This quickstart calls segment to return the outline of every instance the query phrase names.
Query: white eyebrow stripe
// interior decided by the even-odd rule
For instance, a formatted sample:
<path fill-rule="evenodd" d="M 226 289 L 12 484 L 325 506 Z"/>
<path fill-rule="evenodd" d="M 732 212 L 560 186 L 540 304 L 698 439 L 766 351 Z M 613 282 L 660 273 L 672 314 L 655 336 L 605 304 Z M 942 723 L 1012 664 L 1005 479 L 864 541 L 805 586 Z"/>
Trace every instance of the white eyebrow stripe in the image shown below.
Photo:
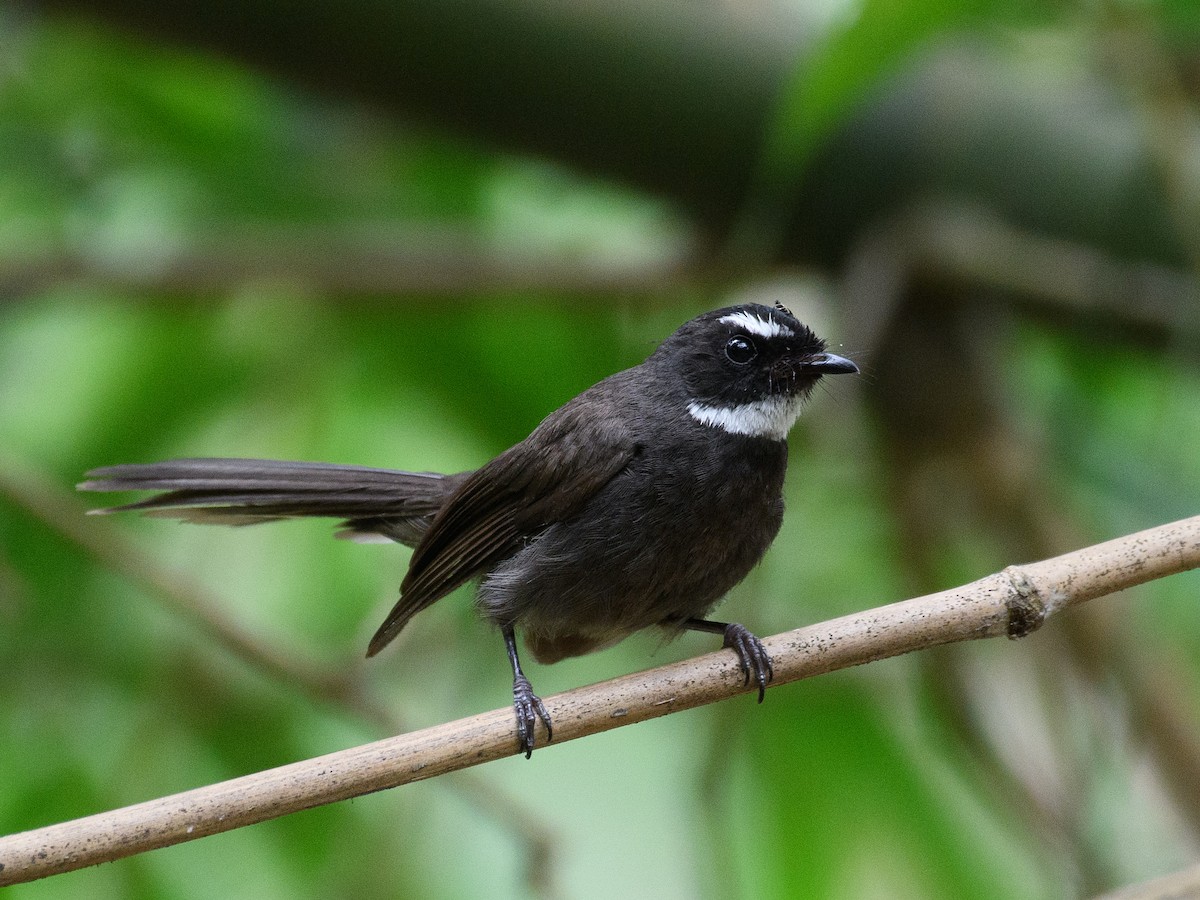
<path fill-rule="evenodd" d="M 728 433 L 784 440 L 800 414 L 803 399 L 795 396 L 774 396 L 732 407 L 713 406 L 693 401 L 688 404 L 688 413 L 696 420 L 703 424 L 722 429 Z"/>
<path fill-rule="evenodd" d="M 776 321 L 772 318 L 764 319 L 747 311 L 743 310 L 722 317 L 718 322 L 737 326 L 749 333 L 758 335 L 769 339 L 777 337 L 794 337 L 794 332 L 790 328 Z"/>

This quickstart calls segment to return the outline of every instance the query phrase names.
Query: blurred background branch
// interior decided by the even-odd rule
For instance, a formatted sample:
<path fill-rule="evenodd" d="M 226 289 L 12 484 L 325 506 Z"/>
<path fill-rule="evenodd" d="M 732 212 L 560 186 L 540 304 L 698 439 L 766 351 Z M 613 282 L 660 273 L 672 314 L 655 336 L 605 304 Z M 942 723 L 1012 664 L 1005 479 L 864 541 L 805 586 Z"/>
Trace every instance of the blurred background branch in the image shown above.
<path fill-rule="evenodd" d="M 550 157 L 673 198 L 715 234 L 727 234 L 742 213 L 762 163 L 760 151 L 796 70 L 811 79 L 826 58 L 813 53 L 824 22 L 816 7 L 621 1 L 580 10 L 572 5 L 484 0 L 442 2 L 369 0 L 349 14 L 342 3 L 318 0 L 286 8 L 221 0 L 194 9 L 134 0 L 49 0 L 47 6 L 236 58 L 280 78 L 465 133 L 478 140 Z M 1039 60 L 1013 59 L 988 41 L 938 33 L 962 24 L 915 3 L 913 44 L 934 43 L 916 58 L 885 54 L 886 83 L 868 85 L 852 114 L 827 134 L 802 175 L 781 191 L 754 190 L 754 200 L 778 206 L 777 213 L 754 212 L 789 224 L 777 243 L 791 259 L 827 265 L 843 258 L 864 224 L 921 196 L 964 196 L 994 208 L 1014 225 L 1096 244 L 1116 253 L 1176 264 L 1187 258 L 1156 172 L 1158 146 L 1138 127 L 1139 110 L 1111 87 Z M 1018 3 L 991 4 L 994 20 L 1036 18 Z M 987 19 L 988 4 L 964 4 L 964 17 Z M 1195 137 L 1177 152 L 1196 153 Z M 1176 190 L 1195 191 L 1190 176 Z"/>

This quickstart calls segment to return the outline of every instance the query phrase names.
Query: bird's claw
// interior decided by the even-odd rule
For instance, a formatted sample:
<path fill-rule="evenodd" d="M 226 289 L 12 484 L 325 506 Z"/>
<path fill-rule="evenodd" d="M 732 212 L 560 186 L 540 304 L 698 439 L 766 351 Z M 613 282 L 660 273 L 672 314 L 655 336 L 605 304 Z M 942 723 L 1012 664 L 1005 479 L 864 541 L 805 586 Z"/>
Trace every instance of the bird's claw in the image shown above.
<path fill-rule="evenodd" d="M 517 722 L 517 729 L 520 749 L 528 760 L 530 758 L 536 742 L 536 723 L 539 718 L 546 727 L 548 743 L 552 738 L 552 726 L 549 714 L 541 699 L 534 693 L 530 683 L 524 675 L 514 676 L 513 701 Z"/>
<path fill-rule="evenodd" d="M 744 677 L 743 685 L 749 685 L 752 673 L 758 687 L 758 703 L 764 702 L 766 685 L 773 680 L 773 668 L 770 657 L 761 641 L 743 626 L 736 623 L 731 623 L 725 627 L 723 647 L 734 651 L 738 655 L 739 665 Z"/>

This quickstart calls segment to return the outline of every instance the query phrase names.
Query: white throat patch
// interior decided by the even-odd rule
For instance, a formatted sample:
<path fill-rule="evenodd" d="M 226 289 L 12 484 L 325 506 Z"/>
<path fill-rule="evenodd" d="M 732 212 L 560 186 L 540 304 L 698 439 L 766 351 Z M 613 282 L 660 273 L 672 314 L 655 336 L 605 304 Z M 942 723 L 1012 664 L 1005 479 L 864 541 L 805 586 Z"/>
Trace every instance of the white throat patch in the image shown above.
<path fill-rule="evenodd" d="M 747 311 L 743 310 L 722 317 L 718 322 L 736 326 L 748 333 L 758 335 L 769 339 L 779 337 L 795 337 L 792 329 L 770 318 L 765 319 Z"/>
<path fill-rule="evenodd" d="M 731 407 L 713 406 L 693 401 L 688 404 L 688 412 L 697 422 L 735 434 L 784 440 L 800 414 L 803 398 L 795 396 L 774 396 Z"/>

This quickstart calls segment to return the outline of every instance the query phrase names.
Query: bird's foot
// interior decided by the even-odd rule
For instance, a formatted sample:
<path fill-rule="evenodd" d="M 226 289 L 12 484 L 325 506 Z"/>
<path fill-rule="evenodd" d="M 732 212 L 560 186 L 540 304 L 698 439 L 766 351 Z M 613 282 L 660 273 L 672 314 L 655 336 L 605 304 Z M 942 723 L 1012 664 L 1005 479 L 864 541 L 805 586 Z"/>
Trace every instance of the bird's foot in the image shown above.
<path fill-rule="evenodd" d="M 760 639 L 738 623 L 729 623 L 724 630 L 724 648 L 733 650 L 737 654 L 745 685 L 749 685 L 752 674 L 758 687 L 758 702 L 763 702 L 766 685 L 773 680 L 773 669 L 770 657 Z"/>
<path fill-rule="evenodd" d="M 552 741 L 552 726 L 549 714 L 541 699 L 535 694 L 528 679 L 522 674 L 514 676 L 513 693 L 513 703 L 517 720 L 517 729 L 520 748 L 526 758 L 530 758 L 536 742 L 536 725 L 539 718 L 547 730 L 547 742 Z"/>

